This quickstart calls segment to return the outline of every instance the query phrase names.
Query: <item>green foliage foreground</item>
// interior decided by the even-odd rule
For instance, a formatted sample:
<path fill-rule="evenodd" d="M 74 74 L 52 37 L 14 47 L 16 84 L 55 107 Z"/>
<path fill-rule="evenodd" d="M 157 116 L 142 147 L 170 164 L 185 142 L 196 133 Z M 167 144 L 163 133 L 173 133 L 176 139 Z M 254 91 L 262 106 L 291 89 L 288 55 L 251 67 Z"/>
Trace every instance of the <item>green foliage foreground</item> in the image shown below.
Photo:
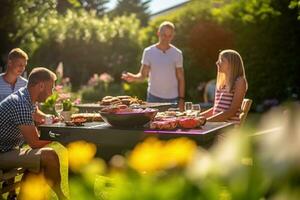
<path fill-rule="evenodd" d="M 269 133 L 260 133 L 250 137 L 253 132 L 249 128 L 242 130 L 232 130 L 224 135 L 218 143 L 208 151 L 203 149 L 198 149 L 193 141 L 183 138 L 163 141 L 153 138 L 149 138 L 142 143 L 137 145 L 132 152 L 128 153 L 125 157 L 118 155 L 113 157 L 108 167 L 103 161 L 97 159 L 91 160 L 93 145 L 81 141 L 69 149 L 70 166 L 74 173 L 71 177 L 70 185 L 71 197 L 78 199 L 114 199 L 118 200 L 149 199 L 173 200 L 190 199 L 207 199 L 211 200 L 244 199 L 250 200 L 265 199 L 284 199 L 295 200 L 300 198 L 300 172 L 299 168 L 300 160 L 299 153 L 300 137 L 300 128 L 297 122 L 300 120 L 300 106 L 294 106 L 287 108 L 280 108 L 273 110 L 264 116 L 261 122 L 261 130 L 273 130 Z M 286 120 L 282 121 L 282 114 Z M 82 153 L 78 154 L 79 148 Z"/>

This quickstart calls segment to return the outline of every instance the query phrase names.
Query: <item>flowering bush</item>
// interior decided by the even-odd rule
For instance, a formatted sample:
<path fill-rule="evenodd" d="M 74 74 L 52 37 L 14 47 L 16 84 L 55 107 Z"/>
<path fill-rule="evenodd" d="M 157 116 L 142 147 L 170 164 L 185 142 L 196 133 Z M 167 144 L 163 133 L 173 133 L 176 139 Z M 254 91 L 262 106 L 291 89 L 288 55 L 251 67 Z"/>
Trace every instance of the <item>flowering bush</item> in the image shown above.
<path fill-rule="evenodd" d="M 110 95 L 112 96 L 124 94 L 122 88 L 120 84 L 114 83 L 114 79 L 110 74 L 106 73 L 101 73 L 103 74 L 95 74 L 89 79 L 88 84 L 88 85 L 84 87 L 81 91 L 81 96 L 83 101 L 88 102 L 96 102 L 100 100 L 105 96 Z"/>

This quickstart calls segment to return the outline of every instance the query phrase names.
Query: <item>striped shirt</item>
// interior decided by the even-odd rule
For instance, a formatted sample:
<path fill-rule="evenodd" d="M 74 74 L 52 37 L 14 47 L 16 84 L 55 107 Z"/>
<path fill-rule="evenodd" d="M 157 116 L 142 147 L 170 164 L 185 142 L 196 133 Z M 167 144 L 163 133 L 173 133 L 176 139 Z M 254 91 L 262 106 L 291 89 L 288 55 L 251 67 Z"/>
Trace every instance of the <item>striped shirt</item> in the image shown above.
<path fill-rule="evenodd" d="M 0 152 L 5 152 L 20 146 L 25 142 L 20 130 L 17 126 L 24 125 L 34 125 L 34 122 L 32 116 L 36 109 L 36 106 L 32 102 L 27 87 L 25 87 L 10 95 L 1 102 L 0 103 Z"/>
<path fill-rule="evenodd" d="M 224 89 L 217 89 L 215 94 L 215 98 L 213 110 L 213 115 L 220 113 L 220 112 L 228 110 L 232 103 L 233 98 L 234 94 L 234 91 L 230 92 Z M 232 122 L 238 124 L 240 123 L 240 119 L 239 116 L 241 112 L 241 109 L 239 109 L 236 114 L 228 119 L 227 121 Z"/>
<path fill-rule="evenodd" d="M 16 82 L 14 86 L 14 87 L 10 84 L 5 81 L 3 75 L 4 77 L 4 73 L 0 74 L 0 102 L 6 98 L 8 96 L 13 93 L 17 91 L 21 88 L 26 86 L 27 84 L 27 80 L 24 78 L 20 76 L 18 77 Z"/>

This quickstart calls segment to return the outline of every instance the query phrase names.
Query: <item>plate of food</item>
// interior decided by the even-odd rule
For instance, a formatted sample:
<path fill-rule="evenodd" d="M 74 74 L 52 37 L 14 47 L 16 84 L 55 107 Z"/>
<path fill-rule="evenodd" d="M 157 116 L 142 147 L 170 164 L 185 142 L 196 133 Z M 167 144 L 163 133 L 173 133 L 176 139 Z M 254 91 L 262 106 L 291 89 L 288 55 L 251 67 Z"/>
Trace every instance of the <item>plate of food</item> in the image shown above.
<path fill-rule="evenodd" d="M 127 105 L 121 104 L 122 105 L 113 106 L 102 109 L 100 113 L 104 121 L 109 124 L 116 127 L 141 127 L 153 120 L 155 116 L 158 111 L 157 109 L 149 108 L 144 109 L 140 108 L 136 108 L 138 109 L 128 107 Z"/>
<path fill-rule="evenodd" d="M 150 129 L 165 130 L 171 130 L 179 128 L 184 129 L 191 129 L 200 128 L 206 123 L 206 119 L 203 117 L 190 117 L 186 116 L 176 117 L 171 117 L 167 116 L 169 117 L 159 118 L 154 117 L 156 118 L 150 124 Z"/>
<path fill-rule="evenodd" d="M 118 105 L 123 104 L 128 106 L 134 104 L 143 105 L 147 103 L 142 100 L 138 99 L 137 97 L 133 97 L 125 95 L 121 96 L 107 96 L 103 97 L 101 101 L 99 101 L 99 104 L 103 106 L 105 106 Z"/>
<path fill-rule="evenodd" d="M 86 122 L 94 122 L 103 121 L 100 114 L 98 113 L 75 113 L 77 114 L 72 114 L 71 116 L 71 120 L 79 118 L 83 118 L 86 119 Z"/>
<path fill-rule="evenodd" d="M 82 126 L 84 125 L 83 122 L 84 124 L 87 120 L 85 118 L 81 117 L 76 117 L 78 118 L 73 118 L 69 121 L 65 121 L 66 126 Z"/>

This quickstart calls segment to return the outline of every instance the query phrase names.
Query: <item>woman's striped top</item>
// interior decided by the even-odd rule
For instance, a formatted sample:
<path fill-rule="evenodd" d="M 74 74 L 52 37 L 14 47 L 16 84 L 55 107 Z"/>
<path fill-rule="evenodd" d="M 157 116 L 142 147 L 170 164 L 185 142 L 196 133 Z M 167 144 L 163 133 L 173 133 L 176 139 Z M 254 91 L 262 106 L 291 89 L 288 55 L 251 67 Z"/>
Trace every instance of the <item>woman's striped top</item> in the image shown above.
<path fill-rule="evenodd" d="M 216 89 L 214 105 L 213 110 L 213 115 L 220 113 L 220 112 L 228 110 L 231 105 L 233 98 L 234 94 L 234 90 L 231 92 L 226 91 L 228 90 L 222 89 Z M 240 119 L 239 116 L 241 112 L 241 109 L 239 109 L 236 114 L 228 119 L 227 121 L 239 124 L 240 123 Z"/>

